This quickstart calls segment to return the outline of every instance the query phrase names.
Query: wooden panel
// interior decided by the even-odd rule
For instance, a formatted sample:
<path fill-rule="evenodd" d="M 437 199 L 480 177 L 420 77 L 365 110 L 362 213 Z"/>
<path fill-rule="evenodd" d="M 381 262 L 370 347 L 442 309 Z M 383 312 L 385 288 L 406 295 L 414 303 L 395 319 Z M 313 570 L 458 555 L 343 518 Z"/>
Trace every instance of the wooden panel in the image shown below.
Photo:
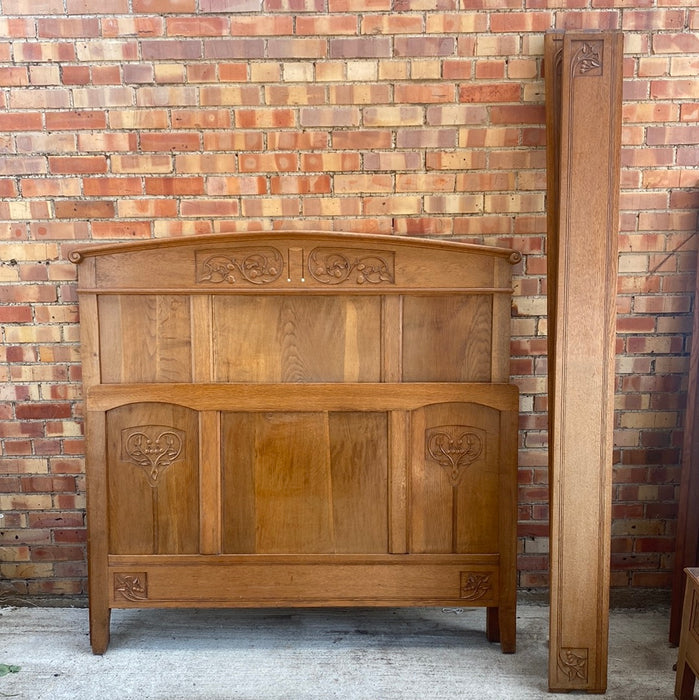
<path fill-rule="evenodd" d="M 397 293 L 411 289 L 489 290 L 509 295 L 509 284 L 501 286 L 494 283 L 497 268 L 508 268 L 522 258 L 519 253 L 507 248 L 465 244 L 460 242 L 391 236 L 313 232 L 276 231 L 272 232 L 165 239 L 89 247 L 71 251 L 70 260 L 82 263 L 96 255 L 96 274 L 92 281 L 85 279 L 82 289 L 92 289 L 94 285 L 124 292 L 130 290 L 163 294 L 188 293 L 194 290 L 216 294 L 252 294 L 281 293 L 355 294 Z"/>
<path fill-rule="evenodd" d="M 417 383 L 373 383 L 313 384 L 311 388 L 304 384 L 232 384 L 196 385 L 185 384 L 101 385 L 88 390 L 88 404 L 91 410 L 107 410 L 129 402 L 156 402 L 175 403 L 198 410 L 302 411 L 309 409 L 309 395 L 313 397 L 313 408 L 326 411 L 341 410 L 412 410 L 429 403 L 448 402 L 473 402 L 504 410 L 517 409 L 518 391 L 516 386 L 507 384 L 471 383 Z"/>
<path fill-rule="evenodd" d="M 237 382 L 260 382 L 381 381 L 381 306 L 379 298 L 363 297 L 338 298 L 332 297 L 269 297 L 234 297 L 214 299 L 214 348 L 216 381 Z"/>
<path fill-rule="evenodd" d="M 349 553 L 353 552 L 386 553 L 388 548 L 388 469 L 387 418 L 385 413 L 315 413 L 224 413 L 223 418 L 223 550 L 228 553 Z"/>
<path fill-rule="evenodd" d="M 110 411 L 107 416 L 108 509 L 109 531 L 109 552 L 114 553 L 190 553 L 199 551 L 199 500 L 198 429 L 196 413 L 182 407 L 157 404 L 134 404 Z"/>
<path fill-rule="evenodd" d="M 353 560 L 331 557 L 304 557 L 301 561 L 296 557 L 236 557 L 223 563 L 196 561 L 184 563 L 162 559 L 156 564 L 134 561 L 131 566 L 120 564 L 111 568 L 112 575 L 139 581 L 142 587 L 139 600 L 133 601 L 113 589 L 112 600 L 113 607 L 129 607 L 185 605 L 200 605 L 205 600 L 209 606 L 228 605 L 231 600 L 239 606 L 390 605 L 447 605 L 463 607 L 497 603 L 497 557 L 479 559 L 473 556 L 454 557 L 441 561 L 408 555 L 373 560 L 370 555 Z"/>
<path fill-rule="evenodd" d="M 120 295 L 116 296 L 100 296 L 99 301 L 100 327 L 100 343 L 102 359 L 102 381 L 106 383 L 133 382 L 191 382 L 192 374 L 191 370 L 190 315 L 188 297 Z"/>
<path fill-rule="evenodd" d="M 695 567 L 699 562 L 699 474 L 699 275 L 697 275 L 695 286 L 695 299 L 686 410 L 685 415 L 676 545 L 672 591 L 672 601 L 669 639 L 672 644 L 679 644 L 685 585 L 685 567 Z"/>
<path fill-rule="evenodd" d="M 492 381 L 492 299 L 487 296 L 429 296 L 411 297 L 404 298 L 403 321 L 403 380 L 409 382 L 421 381 L 448 382 Z"/>
<path fill-rule="evenodd" d="M 419 553 L 485 553 L 499 551 L 499 504 L 501 460 L 499 440 L 500 414 L 493 409 L 471 404 L 437 404 L 414 412 L 412 419 L 412 461 L 410 491 L 411 495 L 411 551 Z"/>
<path fill-rule="evenodd" d="M 620 33 L 565 34 L 559 59 L 546 72 L 560 64 L 561 118 L 549 118 L 549 125 L 560 123 L 560 140 L 558 224 L 549 234 L 557 237 L 550 249 L 556 251 L 554 285 L 548 293 L 555 295 L 552 344 L 553 370 L 549 440 L 551 492 L 551 616 L 549 664 L 549 688 L 555 691 L 579 689 L 603 693 L 606 688 L 613 430 L 613 407 L 621 93 L 622 36 Z M 550 47 L 547 56 L 555 55 Z"/>

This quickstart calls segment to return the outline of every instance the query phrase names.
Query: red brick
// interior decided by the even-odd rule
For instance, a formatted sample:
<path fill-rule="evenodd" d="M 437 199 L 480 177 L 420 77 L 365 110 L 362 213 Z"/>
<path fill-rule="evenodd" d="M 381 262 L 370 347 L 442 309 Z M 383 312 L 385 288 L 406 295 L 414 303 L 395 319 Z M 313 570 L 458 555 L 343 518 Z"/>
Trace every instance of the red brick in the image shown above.
<path fill-rule="evenodd" d="M 210 109 L 208 110 L 173 110 L 172 115 L 172 124 L 173 128 L 193 129 L 194 128 L 210 129 L 217 128 L 227 128 L 231 126 L 230 110 L 221 109 Z"/>
<path fill-rule="evenodd" d="M 231 34 L 234 36 L 242 36 L 244 37 L 255 36 L 293 35 L 294 31 L 294 19 L 290 16 L 267 16 L 258 14 L 250 17 L 242 16 L 237 16 L 231 19 Z M 297 17 L 297 34 L 304 34 L 308 33 L 298 28 L 301 21 L 306 18 Z M 317 32 L 311 32 L 313 35 Z"/>
<path fill-rule="evenodd" d="M 99 20 L 96 18 L 46 18 L 37 18 L 37 33 L 38 37 L 51 38 L 58 38 L 62 39 L 84 37 L 97 37 L 100 35 Z"/>
<path fill-rule="evenodd" d="M 205 131 L 203 134 L 203 149 L 205 152 L 216 151 L 254 151 L 264 150 L 264 142 L 263 133 L 259 132 L 249 132 L 233 130 L 232 131 L 218 132 Z"/>
<path fill-rule="evenodd" d="M 49 168 L 50 172 L 58 174 L 107 173 L 107 160 L 105 156 L 49 156 Z"/>
<path fill-rule="evenodd" d="M 141 134 L 140 141 L 142 151 L 196 151 L 201 149 L 200 137 L 199 133 L 192 132 L 146 133 Z"/>
<path fill-rule="evenodd" d="M 260 0 L 199 0 L 199 4 L 200 12 L 255 12 L 260 10 Z"/>
<path fill-rule="evenodd" d="M 231 58 L 238 59 L 261 59 L 265 57 L 265 45 L 263 39 L 255 38 L 244 38 L 225 39 L 212 39 L 205 42 L 204 47 L 204 58 L 211 59 Z"/>
<path fill-rule="evenodd" d="M 396 103 L 453 103 L 457 87 L 453 84 L 447 82 L 427 85 L 413 84 L 397 84 L 394 89 Z"/>
<path fill-rule="evenodd" d="M 391 40 L 387 37 L 362 37 L 358 38 L 332 38 L 329 40 L 330 48 L 329 54 L 330 58 L 338 59 L 347 58 L 378 58 L 382 57 L 386 58 L 391 57 Z"/>
<path fill-rule="evenodd" d="M 48 131 L 67 130 L 93 130 L 106 128 L 106 115 L 104 111 L 97 110 L 95 111 L 55 112 L 50 112 L 46 114 L 46 127 Z"/>
<path fill-rule="evenodd" d="M 56 201 L 54 205 L 55 209 L 55 215 L 57 218 L 74 219 L 113 218 L 115 214 L 115 206 L 113 201 L 78 201 L 65 200 L 63 201 Z"/>
<path fill-rule="evenodd" d="M 459 86 L 459 101 L 464 102 L 485 102 L 489 103 L 502 102 L 519 102 L 521 86 L 517 83 L 511 83 L 468 84 Z"/>
<path fill-rule="evenodd" d="M 204 193 L 204 177 L 164 177 L 162 178 L 146 178 L 145 183 L 145 188 L 146 194 L 153 195 L 200 195 Z"/>
<path fill-rule="evenodd" d="M 224 36 L 228 34 L 230 28 L 228 18 L 223 16 L 207 17 L 197 16 L 199 17 L 168 17 L 166 20 L 166 31 L 169 36 L 185 36 L 192 37 L 215 36 Z"/>
<path fill-rule="evenodd" d="M 140 178 L 132 177 L 109 177 L 101 178 L 89 177 L 83 179 L 83 191 L 86 196 L 94 196 L 99 197 L 112 196 L 137 195 L 142 193 L 142 186 Z"/>
<path fill-rule="evenodd" d="M 147 221 L 130 221 L 126 222 L 112 221 L 95 221 L 91 223 L 92 231 L 92 237 L 96 239 L 129 239 L 134 238 L 139 239 L 151 237 L 151 224 Z"/>
<path fill-rule="evenodd" d="M 165 14 L 180 13 L 196 13 L 196 0 L 133 0 L 133 11 L 137 13 L 154 14 L 161 13 Z"/>
<path fill-rule="evenodd" d="M 143 59 L 146 60 L 152 59 L 157 60 L 190 60 L 202 58 L 203 52 L 202 42 L 198 40 L 186 40 L 180 39 L 174 40 L 150 39 L 146 39 L 141 42 L 141 50 Z"/>

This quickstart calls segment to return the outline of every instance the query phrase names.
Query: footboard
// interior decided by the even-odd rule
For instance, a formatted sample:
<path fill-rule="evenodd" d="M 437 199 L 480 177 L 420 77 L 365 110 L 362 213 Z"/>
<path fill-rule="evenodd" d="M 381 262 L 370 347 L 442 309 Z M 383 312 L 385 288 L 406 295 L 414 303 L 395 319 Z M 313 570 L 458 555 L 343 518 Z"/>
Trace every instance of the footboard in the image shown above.
<path fill-rule="evenodd" d="M 488 610 L 487 635 L 508 653 L 515 649 L 515 544 L 518 393 L 507 381 L 509 354 L 510 265 L 519 258 L 512 250 L 393 237 L 277 232 L 149 242 L 76 251 L 72 258 L 80 264 L 80 302 L 86 411 L 91 636 L 94 653 L 103 653 L 109 641 L 109 610 L 127 607 L 344 606 L 485 606 Z"/>

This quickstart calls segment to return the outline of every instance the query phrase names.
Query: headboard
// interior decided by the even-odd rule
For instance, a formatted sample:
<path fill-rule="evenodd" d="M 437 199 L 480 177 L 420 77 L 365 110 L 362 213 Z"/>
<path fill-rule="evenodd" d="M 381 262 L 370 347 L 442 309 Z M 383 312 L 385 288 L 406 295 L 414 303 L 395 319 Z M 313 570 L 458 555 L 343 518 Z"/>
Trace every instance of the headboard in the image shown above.
<path fill-rule="evenodd" d="M 432 240 L 373 235 L 272 231 L 96 246 L 73 251 L 70 259 L 78 263 L 84 392 L 86 404 L 90 602 L 93 651 L 100 654 L 107 648 L 111 608 L 141 606 L 332 605 L 480 605 L 488 608 L 487 637 L 500 640 L 504 651 L 514 651 L 517 391 L 509 382 L 511 267 L 520 254 L 508 249 Z"/>

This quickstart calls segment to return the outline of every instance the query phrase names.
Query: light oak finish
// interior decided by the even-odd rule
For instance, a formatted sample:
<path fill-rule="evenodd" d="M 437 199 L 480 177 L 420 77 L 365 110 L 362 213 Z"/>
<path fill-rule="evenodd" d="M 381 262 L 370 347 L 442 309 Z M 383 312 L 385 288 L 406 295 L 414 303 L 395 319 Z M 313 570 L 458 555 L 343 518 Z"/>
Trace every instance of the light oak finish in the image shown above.
<path fill-rule="evenodd" d="M 91 638 L 94 653 L 104 653 L 109 642 L 109 610 L 120 607 L 382 605 L 486 606 L 486 636 L 510 653 L 515 649 L 516 490 L 518 391 L 508 380 L 511 266 L 520 256 L 508 249 L 394 237 L 320 233 L 270 232 L 92 247 L 71 254 L 80 267 L 79 283 L 86 409 Z"/>
<path fill-rule="evenodd" d="M 579 690 L 605 692 L 607 679 L 608 635 L 609 565 L 611 534 L 611 485 L 612 477 L 615 322 L 622 69 L 622 36 L 618 32 L 549 34 L 546 38 L 546 62 L 549 190 L 548 246 L 549 262 L 549 436 L 551 609 L 549 659 L 549 688 L 553 691 Z"/>

